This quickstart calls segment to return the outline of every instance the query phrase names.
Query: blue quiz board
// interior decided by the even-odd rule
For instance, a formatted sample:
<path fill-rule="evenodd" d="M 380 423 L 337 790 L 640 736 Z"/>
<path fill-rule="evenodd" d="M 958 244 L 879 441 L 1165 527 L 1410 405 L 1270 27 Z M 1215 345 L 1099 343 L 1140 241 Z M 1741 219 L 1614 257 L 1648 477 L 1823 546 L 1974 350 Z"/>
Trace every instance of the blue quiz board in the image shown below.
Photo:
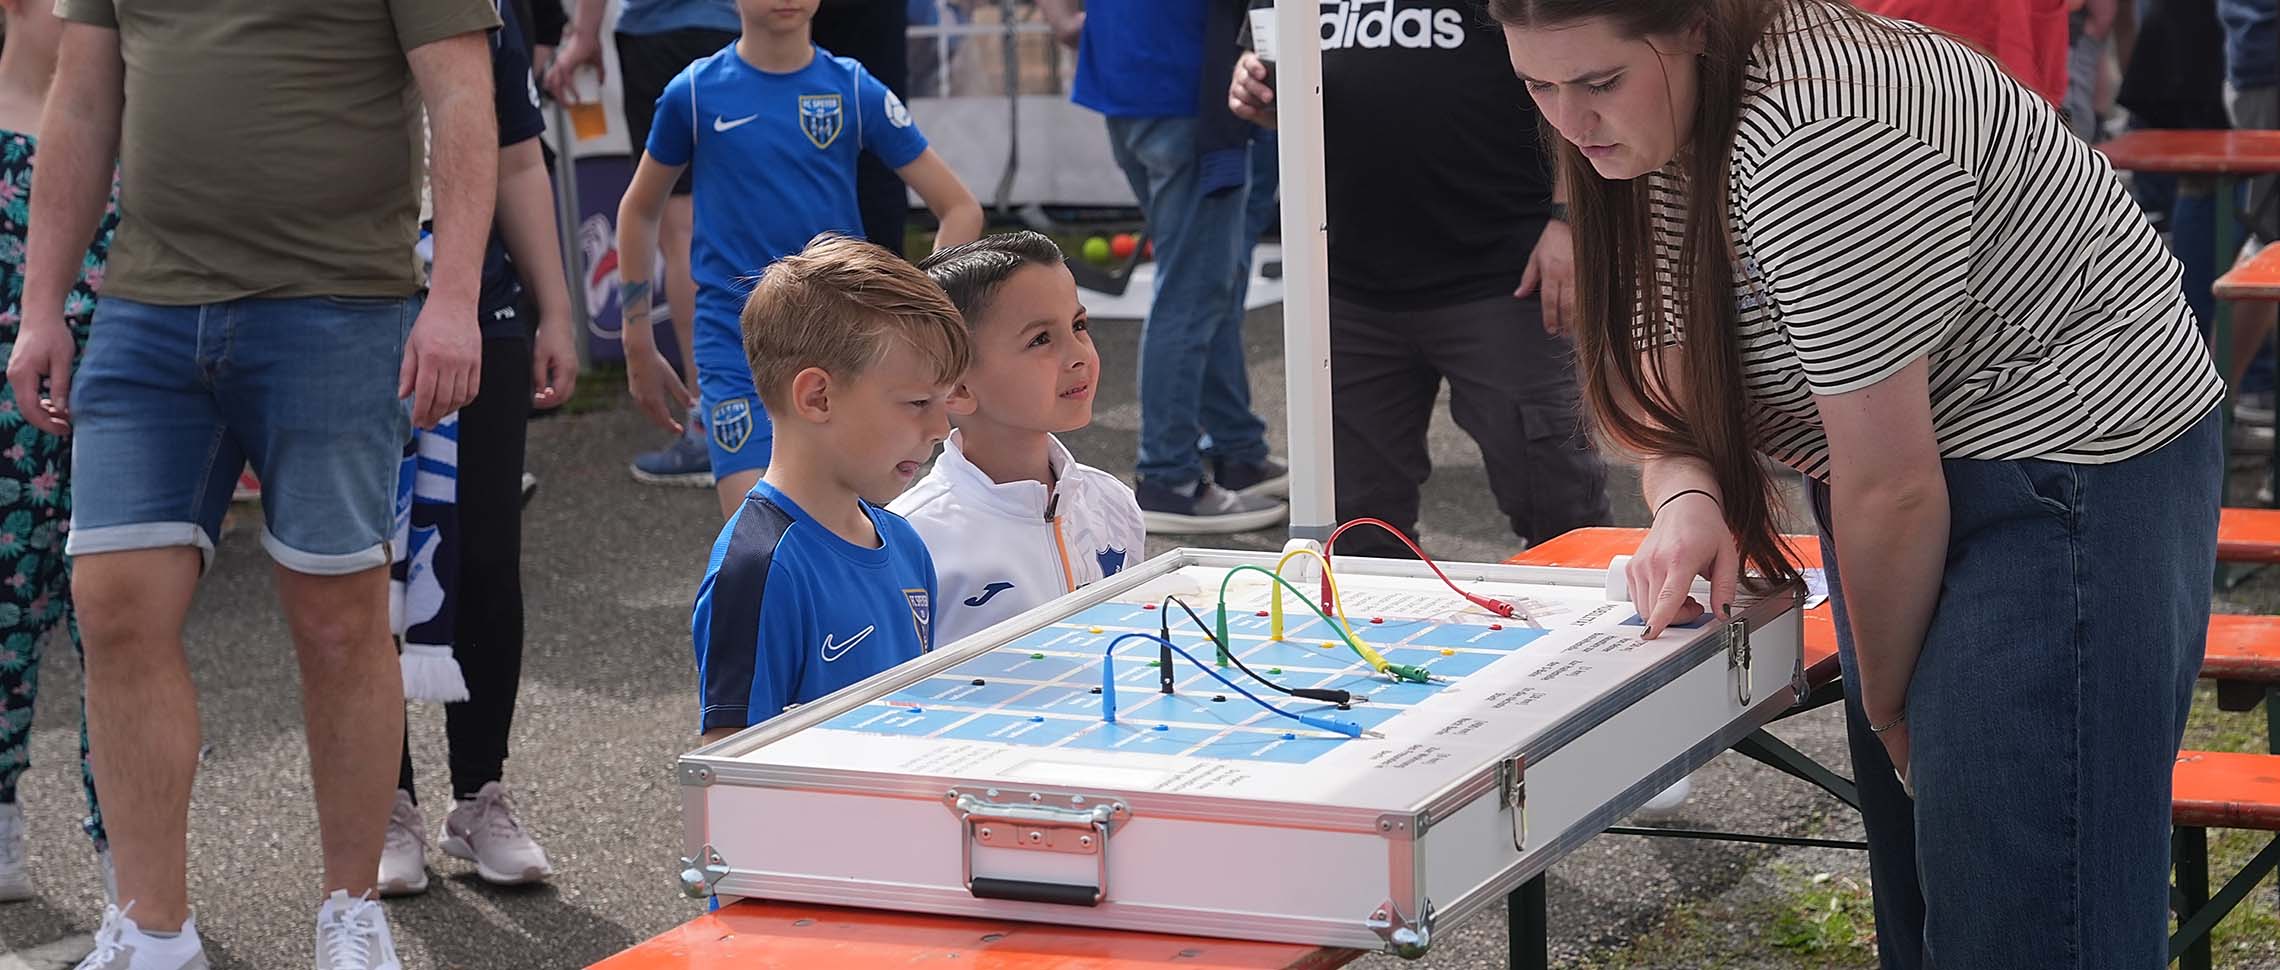
<path fill-rule="evenodd" d="M 1138 751 L 1180 756 L 1303 764 L 1333 750 L 1347 739 L 1269 711 L 1176 652 L 1171 654 L 1174 691 L 1162 693 L 1162 651 L 1155 639 L 1116 639 L 1123 634 L 1159 634 L 1163 617 L 1155 603 L 1099 604 L 836 717 L 821 726 L 842 731 L 1043 748 Z M 1349 617 L 1354 633 L 1391 663 L 1423 667 L 1436 678 L 1430 683 L 1399 683 L 1370 669 L 1319 616 L 1297 612 L 1286 613 L 1283 640 L 1271 639 L 1270 617 L 1247 611 L 1226 617 L 1231 651 L 1252 670 L 1288 688 L 1347 689 L 1358 699 L 1347 708 L 1283 695 L 1248 677 L 1233 665 L 1218 666 L 1210 637 L 1175 608 L 1170 639 L 1236 685 L 1286 711 L 1351 722 L 1372 731 L 1542 637 L 1546 630 L 1484 616 L 1460 621 Z M 1117 720 L 1102 720 L 1102 665 L 1110 644 Z M 1213 610 L 1198 609 L 1205 622 L 1215 622 Z"/>

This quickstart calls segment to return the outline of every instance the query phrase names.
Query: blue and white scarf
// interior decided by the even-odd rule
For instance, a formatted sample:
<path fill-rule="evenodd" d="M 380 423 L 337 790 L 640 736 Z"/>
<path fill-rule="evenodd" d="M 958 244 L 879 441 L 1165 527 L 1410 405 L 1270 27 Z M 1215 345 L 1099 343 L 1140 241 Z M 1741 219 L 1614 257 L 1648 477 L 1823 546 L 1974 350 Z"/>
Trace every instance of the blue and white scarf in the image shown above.
<path fill-rule="evenodd" d="M 397 481 L 391 569 L 391 623 L 401 645 L 400 656 L 406 700 L 438 703 L 468 700 L 469 696 L 462 671 L 453 654 L 460 536 L 456 505 L 459 416 L 454 412 L 432 429 L 415 429 L 404 450 Z"/>

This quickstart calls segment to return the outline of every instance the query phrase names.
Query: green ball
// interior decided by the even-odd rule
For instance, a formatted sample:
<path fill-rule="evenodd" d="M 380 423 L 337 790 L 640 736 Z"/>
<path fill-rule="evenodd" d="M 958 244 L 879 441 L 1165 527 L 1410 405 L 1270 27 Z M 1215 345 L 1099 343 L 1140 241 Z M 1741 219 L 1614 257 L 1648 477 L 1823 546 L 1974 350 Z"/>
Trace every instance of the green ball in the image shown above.
<path fill-rule="evenodd" d="M 1085 259 L 1090 262 L 1097 264 L 1103 264 L 1109 261 L 1111 254 L 1110 242 L 1105 238 L 1097 235 L 1087 239 L 1083 245 L 1082 252 Z"/>

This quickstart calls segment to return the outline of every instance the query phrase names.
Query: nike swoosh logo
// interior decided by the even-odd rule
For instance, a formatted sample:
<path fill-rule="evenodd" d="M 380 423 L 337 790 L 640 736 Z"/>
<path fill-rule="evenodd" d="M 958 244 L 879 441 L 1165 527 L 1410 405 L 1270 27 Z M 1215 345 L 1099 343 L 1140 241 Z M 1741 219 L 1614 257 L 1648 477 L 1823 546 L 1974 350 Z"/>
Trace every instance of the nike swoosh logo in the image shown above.
<path fill-rule="evenodd" d="M 712 127 L 715 132 L 726 132 L 757 119 L 757 113 L 733 120 L 727 120 L 717 115 Z"/>
<path fill-rule="evenodd" d="M 987 584 L 979 595 L 964 600 L 964 605 L 977 608 L 983 606 L 1002 592 L 1015 588 L 1014 583 L 1001 581 Z"/>
<path fill-rule="evenodd" d="M 867 626 L 865 629 L 847 640 L 835 642 L 833 636 L 827 633 L 822 644 L 821 653 L 823 661 L 827 663 L 835 661 L 866 639 L 874 632 L 876 626 Z"/>

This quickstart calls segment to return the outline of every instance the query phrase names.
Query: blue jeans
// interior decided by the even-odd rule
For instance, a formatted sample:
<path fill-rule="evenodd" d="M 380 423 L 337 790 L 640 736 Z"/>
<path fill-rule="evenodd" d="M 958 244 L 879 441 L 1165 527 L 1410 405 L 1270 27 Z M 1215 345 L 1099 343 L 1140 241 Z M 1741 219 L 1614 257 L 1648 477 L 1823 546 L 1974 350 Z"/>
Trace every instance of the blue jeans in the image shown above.
<path fill-rule="evenodd" d="M 1139 202 L 1155 245 L 1156 275 L 1151 305 L 1140 339 L 1139 388 L 1141 412 L 1137 471 L 1142 481 L 1182 488 L 1201 480 L 1204 435 L 1212 457 L 1231 462 L 1259 462 L 1268 455 L 1264 423 L 1251 409 L 1243 342 L 1244 301 L 1250 266 L 1250 241 L 1244 239 L 1247 193 L 1240 189 L 1201 193 L 1195 147 L 1195 118 L 1108 118 L 1112 149 Z"/>
<path fill-rule="evenodd" d="M 238 476 L 249 461 L 263 485 L 264 546 L 280 565 L 306 575 L 345 575 L 388 564 L 396 472 L 409 431 L 407 409 L 395 393 L 406 340 L 421 303 L 417 298 L 337 298 L 251 299 L 199 306 L 159 306 L 108 295 L 100 301 L 74 387 L 73 511 L 67 549 L 71 556 L 178 546 L 197 546 L 209 561 Z"/>
<path fill-rule="evenodd" d="M 1881 742 L 1869 731 L 1857 695 L 1857 668 L 1825 485 L 1812 488 L 1846 683 L 1848 736 L 1867 831 L 1882 968 L 1889 970 L 2164 968 L 2167 964 L 2171 773 L 2205 646 L 2222 466 L 2215 414 L 2156 452 L 2113 464 L 2080 465 L 2043 461 L 1946 461 L 1952 520 L 1941 594 L 1908 690 L 1912 799 L 1903 791 Z"/>

